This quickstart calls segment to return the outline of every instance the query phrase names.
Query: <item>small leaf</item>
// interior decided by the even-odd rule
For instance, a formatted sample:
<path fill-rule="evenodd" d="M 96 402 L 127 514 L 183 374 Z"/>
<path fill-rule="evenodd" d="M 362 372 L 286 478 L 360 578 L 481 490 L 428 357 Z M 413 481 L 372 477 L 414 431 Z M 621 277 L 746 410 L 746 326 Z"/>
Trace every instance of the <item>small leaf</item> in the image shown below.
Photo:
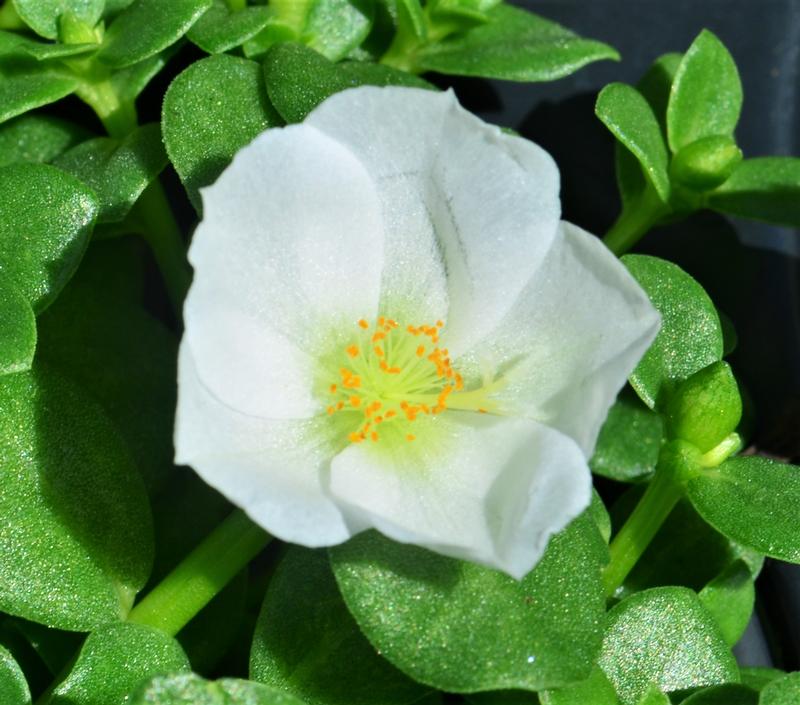
<path fill-rule="evenodd" d="M 31 705 L 31 695 L 24 674 L 9 651 L 0 646 L 0 701 L 5 705 Z"/>
<path fill-rule="evenodd" d="M 539 694 L 541 705 L 619 705 L 619 700 L 613 687 L 601 669 L 595 667 L 588 679 L 574 683 L 560 689 L 545 691 Z"/>
<path fill-rule="evenodd" d="M 154 489 L 163 484 L 172 468 L 172 431 L 174 415 L 177 343 L 174 335 L 141 307 L 142 253 L 137 242 L 125 238 L 91 245 L 79 270 L 57 301 L 39 318 L 40 357 L 88 391 L 98 400 L 127 441 L 140 472 L 148 487 Z M 185 546 L 185 554 L 194 546 Z"/>
<path fill-rule="evenodd" d="M 0 376 L 0 512 L 5 526 L 0 535 L 0 610 L 61 629 L 85 631 L 123 618 L 148 576 L 153 553 L 151 519 L 145 491 L 126 446 L 99 406 L 76 388 L 48 369 L 37 366 L 32 372 Z"/>
<path fill-rule="evenodd" d="M 121 103 L 132 103 L 149 83 L 164 67 L 168 61 L 177 51 L 177 45 L 174 45 L 149 58 L 122 69 L 113 72 L 110 80 L 114 90 L 117 94 Z"/>
<path fill-rule="evenodd" d="M 121 140 L 103 137 L 86 141 L 65 153 L 55 160 L 54 165 L 78 178 L 95 191 L 100 207 L 97 219 L 99 223 L 116 222 L 122 221 L 146 187 L 154 180 L 167 164 L 167 157 L 162 143 L 159 123 L 153 123 L 137 128 Z"/>
<path fill-rule="evenodd" d="M 599 664 L 615 688 L 623 705 L 635 705 L 653 684 L 664 692 L 673 692 L 704 685 L 712 685 L 738 681 L 739 677 L 736 661 L 711 618 L 702 606 L 694 592 L 686 588 L 666 587 L 653 589 L 635 594 L 616 605 L 608 614 L 606 628 Z"/>
<path fill-rule="evenodd" d="M 624 482 L 633 482 L 645 479 L 654 472 L 658 457 L 663 433 L 661 417 L 643 405 L 639 399 L 630 393 L 623 393 L 611 408 L 599 435 L 593 456 L 590 461 L 590 467 L 593 473 Z"/>
<path fill-rule="evenodd" d="M 30 369 L 36 347 L 37 336 L 35 315 L 26 297 L 20 293 L 11 281 L 0 273 L 0 375 L 24 371 Z"/>
<path fill-rule="evenodd" d="M 342 90 L 361 85 L 396 85 L 435 89 L 431 84 L 408 73 L 382 65 L 365 62 L 349 62 L 334 64 L 313 50 L 296 43 L 281 43 L 273 47 L 265 57 L 264 71 L 267 88 L 271 102 L 288 123 L 300 122 L 318 105 L 328 97 Z"/>
<path fill-rule="evenodd" d="M 735 62 L 725 47 L 715 35 L 704 29 L 686 52 L 676 73 L 667 110 L 668 142 L 673 153 L 677 153 L 684 147 L 702 138 L 712 136 L 732 136 L 740 115 L 742 100 L 742 88 Z"/>
<path fill-rule="evenodd" d="M 709 208 L 731 215 L 800 228 L 800 158 L 782 157 L 765 157 L 742 161 L 726 182 L 715 191 L 707 196 L 707 204 Z"/>
<path fill-rule="evenodd" d="M 716 529 L 733 540 L 768 556 L 800 564 L 800 523 L 797 518 L 800 504 L 800 468 L 755 456 L 743 456 L 728 460 L 717 468 L 704 471 L 688 484 L 688 496 L 699 513 Z"/>
<path fill-rule="evenodd" d="M 75 178 L 53 167 L 39 164 L 16 164 L 0 168 L 0 272 L 4 273 L 30 302 L 35 312 L 39 313 L 51 303 L 76 270 L 87 245 L 97 210 L 97 203 L 93 192 Z"/>
<path fill-rule="evenodd" d="M 97 48 L 95 43 L 67 44 L 35 41 L 16 33 L 0 30 L 0 56 L 7 57 L 29 57 L 41 61 L 48 59 L 64 58 L 87 53 Z"/>
<path fill-rule="evenodd" d="M 127 705 L 128 694 L 144 680 L 158 674 L 189 670 L 188 660 L 177 642 L 159 630 L 141 625 L 129 623 L 123 623 L 105 627 L 90 633 L 79 655 L 78 659 L 67 678 L 57 686 L 46 705 Z"/>
<path fill-rule="evenodd" d="M 312 705 L 401 705 L 415 703 L 429 690 L 408 678 L 379 656 L 362 634 L 345 606 L 335 581 L 325 552 L 292 547 L 281 561 L 270 583 L 256 627 L 250 661 L 250 678 L 289 693 Z"/>
<path fill-rule="evenodd" d="M 612 532 L 611 517 L 604 504 L 602 499 L 597 491 L 593 488 L 590 509 L 590 513 L 595 522 L 600 533 L 606 544 L 608 544 Z"/>
<path fill-rule="evenodd" d="M 270 10 L 264 6 L 247 7 L 237 11 L 233 11 L 224 0 L 213 0 L 213 4 L 194 24 L 187 33 L 188 39 L 203 50 L 211 54 L 222 53 L 239 46 L 262 30 L 267 24 L 270 18 Z"/>
<path fill-rule="evenodd" d="M 310 9 L 303 34 L 308 45 L 331 61 L 338 61 L 344 58 L 365 40 L 372 26 L 374 3 L 370 0 L 314 0 Z"/>
<path fill-rule="evenodd" d="M 758 693 L 752 689 L 739 685 L 723 685 L 707 688 L 694 694 L 682 701 L 682 705 L 758 705 Z"/>
<path fill-rule="evenodd" d="M 424 71 L 435 71 L 446 74 L 483 77 L 519 81 L 547 81 L 567 76 L 589 63 L 604 59 L 619 60 L 619 55 L 614 49 L 600 42 L 582 38 L 564 27 L 521 9 L 502 4 L 487 13 L 490 19 L 486 24 L 424 47 L 411 58 L 417 69 Z"/>
<path fill-rule="evenodd" d="M 606 607 L 600 580 L 600 567 L 607 559 L 607 549 L 590 515 L 584 514 L 563 532 L 553 537 L 541 562 L 521 582 L 490 569 L 444 557 L 416 547 L 395 543 L 374 532 L 363 533 L 331 551 L 332 567 L 346 603 L 364 633 L 380 653 L 415 680 L 451 692 L 505 689 L 535 690 L 560 687 L 589 675 L 599 640 L 599 623 Z"/>
<path fill-rule="evenodd" d="M 62 71 L 31 61 L 0 57 L 0 123 L 31 110 L 54 102 L 74 92 L 79 84 L 78 79 Z"/>
<path fill-rule="evenodd" d="M 724 183 L 732 174 L 742 160 L 742 152 L 731 137 L 727 136 L 712 135 L 695 141 L 682 148 L 675 156 L 670 166 L 670 178 L 688 189 L 699 192 L 709 191 Z"/>
<path fill-rule="evenodd" d="M 726 362 L 718 361 L 695 373 L 677 386 L 674 392 L 670 394 L 664 408 L 664 416 L 668 437 L 684 440 L 696 446 L 701 453 L 706 453 L 714 448 L 736 429 L 742 417 L 742 402 L 737 383 L 730 366 Z"/>
<path fill-rule="evenodd" d="M 800 700 L 800 672 L 794 672 L 789 674 L 766 685 L 761 692 L 761 696 L 759 701 L 759 705 L 796 705 Z"/>
<path fill-rule="evenodd" d="M 742 561 L 737 561 L 720 575 L 705 586 L 699 594 L 700 601 L 715 619 L 727 643 L 732 646 L 736 644 L 744 633 L 752 614 L 755 600 L 755 590 L 752 575 L 748 566 Z"/>
<path fill-rule="evenodd" d="M 114 68 L 123 68 L 142 61 L 162 51 L 180 39 L 194 23 L 212 4 L 212 0 L 170 0 L 166 3 L 162 0 L 138 0 L 116 17 L 107 30 L 102 48 L 96 53 L 99 60 Z"/>
<path fill-rule="evenodd" d="M 716 309 L 707 294 L 696 281 L 676 265 L 658 258 L 641 255 L 626 255 L 621 260 L 644 289 L 662 317 L 662 326 L 654 342 L 630 377 L 631 384 L 644 402 L 652 408 L 661 401 L 660 396 L 665 388 L 688 377 L 722 357 L 723 343 L 722 329 Z"/>
<path fill-rule="evenodd" d="M 282 121 L 267 97 L 261 67 L 258 63 L 227 55 L 218 55 L 195 62 L 174 80 L 167 91 L 163 102 L 162 128 L 167 152 L 183 183 L 195 208 L 200 210 L 199 188 L 213 183 L 238 150 L 267 128 L 281 125 Z M 226 87 L 224 100 L 220 98 L 220 86 Z"/>
<path fill-rule="evenodd" d="M 650 182 L 663 202 L 668 202 L 670 193 L 670 187 L 668 171 L 668 150 L 655 115 L 645 98 L 634 87 L 619 83 L 612 83 L 604 88 L 598 97 L 595 109 L 596 114 L 622 145 L 626 147 L 637 159 Z"/>
<path fill-rule="evenodd" d="M 130 697 L 125 705 L 305 705 L 302 701 L 288 694 L 261 684 L 243 680 L 228 678 L 210 682 L 193 673 L 186 673 L 163 676 L 158 676 L 140 686 Z"/>
<path fill-rule="evenodd" d="M 69 12 L 79 21 L 93 28 L 101 18 L 104 7 L 104 0 L 12 0 L 13 6 L 20 18 L 38 34 L 49 39 L 54 39 L 58 38 L 59 22 L 62 15 Z"/>
<path fill-rule="evenodd" d="M 742 684 L 755 690 L 760 692 L 767 685 L 773 681 L 786 676 L 785 672 L 775 668 L 765 667 L 741 667 L 741 680 Z"/>
<path fill-rule="evenodd" d="M 50 162 L 71 147 L 90 137 L 90 133 L 83 127 L 48 115 L 33 113 L 18 117 L 0 126 L 0 167 L 19 162 L 34 162 L 43 163 Z"/>

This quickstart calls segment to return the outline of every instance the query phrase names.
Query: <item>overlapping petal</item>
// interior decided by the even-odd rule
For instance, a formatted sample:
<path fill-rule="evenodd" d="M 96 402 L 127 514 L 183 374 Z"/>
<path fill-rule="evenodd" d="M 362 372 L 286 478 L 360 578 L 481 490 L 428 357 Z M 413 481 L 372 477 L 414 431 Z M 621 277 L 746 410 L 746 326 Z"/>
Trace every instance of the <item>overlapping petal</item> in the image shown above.
<path fill-rule="evenodd" d="M 509 413 L 539 420 L 569 435 L 579 444 L 587 458 L 592 454 L 597 435 L 611 405 L 629 375 L 656 335 L 661 319 L 639 285 L 611 252 L 595 237 L 569 223 L 563 223 L 545 259 L 515 301 L 507 316 L 464 357 L 463 364 L 478 367 L 488 364 L 501 371 L 509 383 L 496 394 L 500 404 Z"/>
<path fill-rule="evenodd" d="M 499 128 L 484 123 L 460 107 L 452 92 L 438 94 L 416 89 L 363 87 L 334 95 L 308 116 L 306 122 L 347 146 L 365 166 L 378 187 L 384 207 L 386 237 L 382 303 L 408 302 L 409 313 L 420 321 L 446 319 L 448 323 L 448 343 L 453 354 L 465 348 L 500 320 L 544 257 L 556 233 L 560 215 L 558 171 L 550 156 L 532 142 L 503 133 Z"/>
<path fill-rule="evenodd" d="M 200 379 L 189 346 L 183 345 L 180 351 L 178 384 L 180 392 L 175 437 L 177 463 L 189 465 L 206 481 L 247 512 L 250 517 L 279 538 L 310 546 L 329 545 L 346 540 L 352 534 L 335 502 L 326 495 L 322 480 L 329 466 L 332 451 L 324 432 L 319 433 L 315 420 L 286 420 L 266 419 L 249 415 L 224 403 Z"/>
<path fill-rule="evenodd" d="M 387 460 L 383 450 L 369 445 L 351 445 L 332 460 L 330 489 L 353 525 L 373 526 L 395 540 L 420 545 L 447 555 L 495 567 L 521 579 L 543 554 L 550 536 L 565 527 L 590 502 L 591 480 L 583 453 L 571 438 L 537 422 L 520 418 L 502 418 L 474 413 L 454 412 L 430 421 L 436 428 L 430 443 L 400 444 Z"/>
<path fill-rule="evenodd" d="M 185 307 L 186 334 L 184 343 L 191 348 L 199 376 L 222 400 L 247 413 L 272 418 L 304 418 L 317 413 L 320 405 L 311 397 L 314 365 L 311 357 L 337 324 L 377 313 L 384 240 L 378 195 L 370 176 L 348 149 L 312 127 L 302 125 L 264 132 L 248 148 L 241 150 L 215 184 L 203 191 L 205 217 L 195 233 L 189 255 L 196 274 Z"/>

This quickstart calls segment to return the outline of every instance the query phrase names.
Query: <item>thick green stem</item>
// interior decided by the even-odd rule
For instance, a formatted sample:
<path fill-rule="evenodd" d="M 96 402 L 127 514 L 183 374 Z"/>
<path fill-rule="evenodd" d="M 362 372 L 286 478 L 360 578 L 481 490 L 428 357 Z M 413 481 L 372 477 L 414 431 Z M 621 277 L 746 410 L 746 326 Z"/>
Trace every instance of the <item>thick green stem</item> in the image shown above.
<path fill-rule="evenodd" d="M 668 209 L 649 187 L 644 191 L 640 197 L 624 208 L 617 220 L 603 239 L 609 249 L 619 256 L 631 249 L 652 227 L 668 213 Z"/>
<path fill-rule="evenodd" d="M 243 512 L 236 510 L 220 525 L 131 611 L 128 618 L 130 622 L 152 626 L 174 636 L 216 595 L 267 545 L 271 538 L 266 532 L 254 524 Z"/>
<path fill-rule="evenodd" d="M 604 572 L 603 579 L 606 593 L 609 597 L 613 596 L 644 552 L 676 504 L 683 494 L 683 487 L 680 481 L 680 469 L 676 466 L 675 459 L 681 457 L 670 453 L 662 453 L 656 472 L 640 501 L 611 543 L 610 548 L 610 561 Z"/>
<path fill-rule="evenodd" d="M 121 100 L 110 78 L 106 77 L 95 81 L 86 80 L 75 93 L 92 108 L 100 119 L 110 136 L 117 138 L 123 138 L 135 129 L 139 125 L 135 106 L 133 102 Z"/>
<path fill-rule="evenodd" d="M 186 257 L 186 247 L 180 230 L 175 220 L 160 182 L 156 180 L 144 191 L 136 205 L 136 217 L 141 225 L 142 235 L 147 242 L 153 253 L 165 284 L 176 317 L 180 320 L 183 303 L 191 281 L 191 273 Z"/>

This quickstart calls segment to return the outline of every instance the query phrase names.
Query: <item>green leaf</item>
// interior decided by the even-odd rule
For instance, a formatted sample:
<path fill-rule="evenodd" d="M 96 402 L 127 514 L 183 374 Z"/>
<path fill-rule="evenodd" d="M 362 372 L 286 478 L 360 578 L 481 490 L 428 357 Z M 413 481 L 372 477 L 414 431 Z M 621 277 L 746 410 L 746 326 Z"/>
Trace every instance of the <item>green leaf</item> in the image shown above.
<path fill-rule="evenodd" d="M 353 62 L 334 64 L 313 50 L 296 43 L 282 43 L 273 47 L 265 57 L 264 72 L 269 97 L 276 109 L 288 123 L 300 122 L 318 105 L 328 97 L 342 90 L 361 85 L 396 85 L 435 89 L 431 84 L 405 72 L 385 66 L 366 62 Z"/>
<path fill-rule="evenodd" d="M 90 137 L 90 133 L 83 127 L 48 115 L 33 113 L 19 117 L 0 126 L 0 167 L 19 162 L 49 162 L 73 146 Z"/>
<path fill-rule="evenodd" d="M 785 672 L 775 668 L 763 667 L 742 667 L 740 670 L 742 684 L 757 691 L 761 691 L 767 685 L 773 681 L 786 676 Z"/>
<path fill-rule="evenodd" d="M 111 24 L 107 30 L 102 48 L 97 52 L 97 58 L 111 67 L 118 68 L 126 67 L 142 61 L 162 51 L 180 39 L 194 23 L 212 5 L 212 0 L 170 0 L 166 3 L 162 0 L 137 0 L 133 4 L 122 12 Z"/>
<path fill-rule="evenodd" d="M 732 136 L 740 115 L 742 100 L 742 88 L 735 62 L 725 47 L 715 35 L 707 30 L 702 30 L 685 54 L 676 72 L 667 109 L 667 127 L 669 144 L 673 153 L 677 153 L 684 147 L 702 138 L 712 136 Z"/>
<path fill-rule="evenodd" d="M 258 63 L 227 55 L 218 55 L 195 62 L 172 82 L 164 98 L 162 118 L 162 129 L 167 152 L 179 175 L 196 209 L 200 210 L 201 204 L 198 189 L 213 183 L 238 150 L 267 128 L 282 125 L 282 120 L 268 101 L 261 68 Z M 220 99 L 220 86 L 225 86 L 225 100 Z"/>
<path fill-rule="evenodd" d="M 611 519 L 602 499 L 596 489 L 593 489 L 590 507 L 590 513 L 595 522 L 600 533 L 606 544 L 609 542 L 612 531 Z"/>
<path fill-rule="evenodd" d="M 623 392 L 610 410 L 607 418 L 600 432 L 590 466 L 593 473 L 624 482 L 633 482 L 645 479 L 654 472 L 658 458 L 662 437 L 662 424 L 661 417 L 643 405 L 641 401 L 631 393 Z"/>
<path fill-rule="evenodd" d="M 727 643 L 732 646 L 738 642 L 747 627 L 753 611 L 755 600 L 755 591 L 752 574 L 747 564 L 740 560 L 734 563 L 724 572 L 705 586 L 699 594 L 700 601 L 715 619 Z"/>
<path fill-rule="evenodd" d="M 48 59 L 64 58 L 83 54 L 96 49 L 96 44 L 88 43 L 74 44 L 48 43 L 35 41 L 16 33 L 0 30 L 0 56 L 15 56 L 30 57 L 40 61 Z"/>
<path fill-rule="evenodd" d="M 759 701 L 759 705 L 796 705 L 800 699 L 800 672 L 794 672 L 789 674 L 766 685 L 761 692 L 761 696 Z"/>
<path fill-rule="evenodd" d="M 708 207 L 721 212 L 736 216 L 796 227 L 800 226 L 800 158 L 782 157 L 766 157 L 744 160 L 738 166 L 727 181 L 715 191 L 707 196 Z"/>
<path fill-rule="evenodd" d="M 648 179 L 663 202 L 668 202 L 670 194 L 670 185 L 668 171 L 668 150 L 655 115 L 647 100 L 634 87 L 620 83 L 612 83 L 604 88 L 599 94 L 595 109 L 596 114 L 617 139 L 624 146 L 635 156 Z"/>
<path fill-rule="evenodd" d="M 145 491 L 124 443 L 96 403 L 50 370 L 37 365 L 32 372 L 0 376 L 0 487 L 0 511 L 5 527 L 0 536 L 0 610 L 61 629 L 84 631 L 125 617 L 136 593 L 147 580 L 153 553 L 151 519 Z"/>
<path fill-rule="evenodd" d="M 120 103 L 133 102 L 153 78 L 162 70 L 169 60 L 177 51 L 177 45 L 173 45 L 167 49 L 149 58 L 112 73 L 110 80 L 114 90 L 119 97 Z"/>
<path fill-rule="evenodd" d="M 697 513 L 688 501 L 682 500 L 676 506 L 625 581 L 625 595 L 648 588 L 671 585 L 684 586 L 699 591 L 725 571 L 739 559 L 744 560 L 753 576 L 757 575 L 761 565 L 760 558 L 730 541 L 707 524 Z M 641 494 L 638 489 L 625 496 L 613 507 L 614 523 L 618 528 Z"/>
<path fill-rule="evenodd" d="M 85 640 L 85 635 L 77 632 L 69 632 L 50 628 L 40 624 L 19 618 L 7 618 L 5 625 L 6 629 L 12 629 L 24 638 L 47 669 L 49 674 L 47 685 L 51 685 L 51 676 L 59 674 L 74 663 L 74 658 Z"/>
<path fill-rule="evenodd" d="M 331 61 L 340 61 L 365 40 L 371 29 L 374 11 L 374 3 L 370 0 L 314 0 L 310 9 L 303 34 L 308 45 Z"/>
<path fill-rule="evenodd" d="M 30 369 L 36 348 L 37 336 L 35 315 L 26 297 L 18 291 L 14 284 L 0 273 L 0 376 L 11 373 L 21 372 Z"/>
<path fill-rule="evenodd" d="M 503 689 L 535 690 L 559 687 L 588 676 L 598 647 L 600 623 L 605 607 L 599 569 L 607 560 L 607 549 L 590 514 L 585 514 L 551 540 L 543 559 L 521 582 L 484 567 L 444 557 L 417 547 L 395 543 L 374 532 L 366 532 L 331 550 L 332 566 L 345 601 L 364 633 L 380 653 L 415 680 L 451 692 Z"/>
<path fill-rule="evenodd" d="M 76 19 L 92 28 L 100 20 L 104 7 L 104 0 L 11 0 L 14 8 L 22 20 L 38 34 L 49 39 L 57 39 L 59 32 L 59 22 L 64 13 L 69 13 Z"/>
<path fill-rule="evenodd" d="M 260 684 L 238 679 L 227 678 L 212 682 L 192 673 L 164 676 L 157 676 L 137 689 L 125 705 L 306 705 L 291 695 Z"/>
<path fill-rule="evenodd" d="M 213 0 L 211 7 L 197 20 L 187 33 L 188 39 L 203 50 L 211 54 L 222 53 L 239 46 L 262 30 L 267 24 L 270 18 L 270 10 L 265 6 L 246 7 L 237 11 L 231 10 L 225 0 Z"/>
<path fill-rule="evenodd" d="M 148 487 L 153 489 L 164 483 L 172 467 L 172 432 L 175 402 L 177 342 L 173 334 L 140 307 L 142 293 L 136 290 L 143 277 L 142 252 L 138 243 L 130 238 L 92 244 L 79 271 L 53 306 L 39 318 L 40 357 L 79 384 L 100 402 L 128 443 L 138 468 Z M 186 546 L 185 554 L 194 546 Z"/>
<path fill-rule="evenodd" d="M 539 705 L 540 701 L 536 693 L 524 691 L 512 690 L 494 691 L 479 693 L 464 694 L 464 699 L 473 705 Z M 419 703 L 421 705 L 426 705 L 431 698 L 430 696 Z"/>
<path fill-rule="evenodd" d="M 741 420 L 742 410 L 742 402 L 737 383 L 730 366 L 720 360 L 697 372 L 679 384 L 673 393 L 669 395 L 664 410 L 664 417 L 669 438 L 676 438 L 690 442 L 704 454 L 713 449 L 735 430 Z"/>
<path fill-rule="evenodd" d="M 100 209 L 97 219 L 99 223 L 116 222 L 123 220 L 146 187 L 154 180 L 167 164 L 167 156 L 162 143 L 159 123 L 152 123 L 137 128 L 121 140 L 105 137 L 88 140 L 66 152 L 54 161 L 54 165 L 78 178 L 94 190 L 97 195 Z"/>
<path fill-rule="evenodd" d="M 682 705 L 758 705 L 758 695 L 756 691 L 741 685 L 722 685 L 708 688 L 693 694 L 688 698 L 682 701 Z"/>
<path fill-rule="evenodd" d="M 0 646 L 0 701 L 5 705 L 31 705 L 31 695 L 24 674 L 9 651 Z"/>
<path fill-rule="evenodd" d="M 694 191 L 701 192 L 709 191 L 717 187 L 728 179 L 742 160 L 742 152 L 731 137 L 727 136 L 712 135 L 695 141 L 682 148 L 674 157 L 670 166 L 670 177 L 672 181 Z"/>
<path fill-rule="evenodd" d="M 15 58 L 0 58 L 0 123 L 33 109 L 59 100 L 75 91 L 79 84 L 78 79 L 62 71 L 32 61 L 26 61 Z"/>
<path fill-rule="evenodd" d="M 51 303 L 76 270 L 86 248 L 97 211 L 96 198 L 91 190 L 75 178 L 53 167 L 40 164 L 16 164 L 0 168 L 0 183 L 4 184 L 0 196 L 0 269 L 29 301 L 35 312 L 39 313 Z"/>
<path fill-rule="evenodd" d="M 336 584 L 325 552 L 291 547 L 284 557 L 270 582 L 256 627 L 250 661 L 250 675 L 253 679 L 292 694 L 312 705 L 403 705 L 417 702 L 428 690 L 405 676 L 377 654 L 362 634 L 345 606 Z"/>
<path fill-rule="evenodd" d="M 188 670 L 190 665 L 184 653 L 176 641 L 158 629 L 130 623 L 122 623 L 105 627 L 90 634 L 80 652 L 77 662 L 65 680 L 57 686 L 50 698 L 46 701 L 47 705 L 127 705 L 129 693 L 144 680 L 158 674 Z"/>
<path fill-rule="evenodd" d="M 619 705 L 619 700 L 613 687 L 601 669 L 595 667 L 588 679 L 571 684 L 563 688 L 540 692 L 540 698 L 542 705 Z"/>
<path fill-rule="evenodd" d="M 547 81 L 567 76 L 589 63 L 604 59 L 619 60 L 619 55 L 613 48 L 600 42 L 582 38 L 564 27 L 521 9 L 502 4 L 488 12 L 489 22 L 468 31 L 423 47 L 412 57 L 415 67 L 423 71 L 435 71 L 446 74 L 473 76 L 520 81 Z"/>
<path fill-rule="evenodd" d="M 674 78 L 683 59 L 683 54 L 677 53 L 668 53 L 658 57 L 650 67 L 636 86 L 638 91 L 644 96 L 650 105 L 658 121 L 665 139 L 667 131 L 666 122 L 666 114 Z"/>
<path fill-rule="evenodd" d="M 800 564 L 800 526 L 797 508 L 800 504 L 800 468 L 755 456 L 731 458 L 717 468 L 705 470 L 688 484 L 688 496 L 699 513 L 716 529 L 733 540 L 768 556 Z"/>
<path fill-rule="evenodd" d="M 623 705 L 635 705 L 653 684 L 664 692 L 673 692 L 704 685 L 712 685 L 738 681 L 739 675 L 735 659 L 724 641 L 710 615 L 705 611 L 694 592 L 686 588 L 666 587 L 640 592 L 622 601 L 608 613 L 606 628 L 599 664 L 615 688 Z"/>
<path fill-rule="evenodd" d="M 662 326 L 655 340 L 630 377 L 630 383 L 645 403 L 652 408 L 661 401 L 661 393 L 672 384 L 687 378 L 696 372 L 721 359 L 723 348 L 722 328 L 714 304 L 700 285 L 677 265 L 658 258 L 641 255 L 625 255 L 621 260 L 644 289 L 662 317 Z"/>

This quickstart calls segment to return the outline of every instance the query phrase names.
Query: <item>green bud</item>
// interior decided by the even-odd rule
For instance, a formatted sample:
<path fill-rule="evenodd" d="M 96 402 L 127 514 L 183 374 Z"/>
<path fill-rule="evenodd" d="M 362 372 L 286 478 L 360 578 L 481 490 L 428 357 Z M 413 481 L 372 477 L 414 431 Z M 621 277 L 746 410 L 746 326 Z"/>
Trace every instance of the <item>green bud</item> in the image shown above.
<path fill-rule="evenodd" d="M 664 413 L 668 437 L 682 440 L 692 444 L 702 453 L 712 450 L 734 431 L 740 421 L 742 413 L 742 404 L 738 386 L 731 369 L 727 363 L 721 361 L 713 363 L 680 383 L 668 398 Z"/>
<path fill-rule="evenodd" d="M 731 137 L 719 135 L 702 138 L 682 148 L 674 157 L 670 166 L 670 176 L 671 180 L 693 191 L 710 191 L 724 183 L 731 175 L 742 159 L 742 152 Z"/>
<path fill-rule="evenodd" d="M 77 17 L 74 13 L 67 11 L 60 15 L 58 22 L 59 24 L 59 42 L 66 44 L 98 44 L 102 42 L 104 36 L 105 28 L 104 23 L 100 22 L 97 26 L 92 26 Z"/>

